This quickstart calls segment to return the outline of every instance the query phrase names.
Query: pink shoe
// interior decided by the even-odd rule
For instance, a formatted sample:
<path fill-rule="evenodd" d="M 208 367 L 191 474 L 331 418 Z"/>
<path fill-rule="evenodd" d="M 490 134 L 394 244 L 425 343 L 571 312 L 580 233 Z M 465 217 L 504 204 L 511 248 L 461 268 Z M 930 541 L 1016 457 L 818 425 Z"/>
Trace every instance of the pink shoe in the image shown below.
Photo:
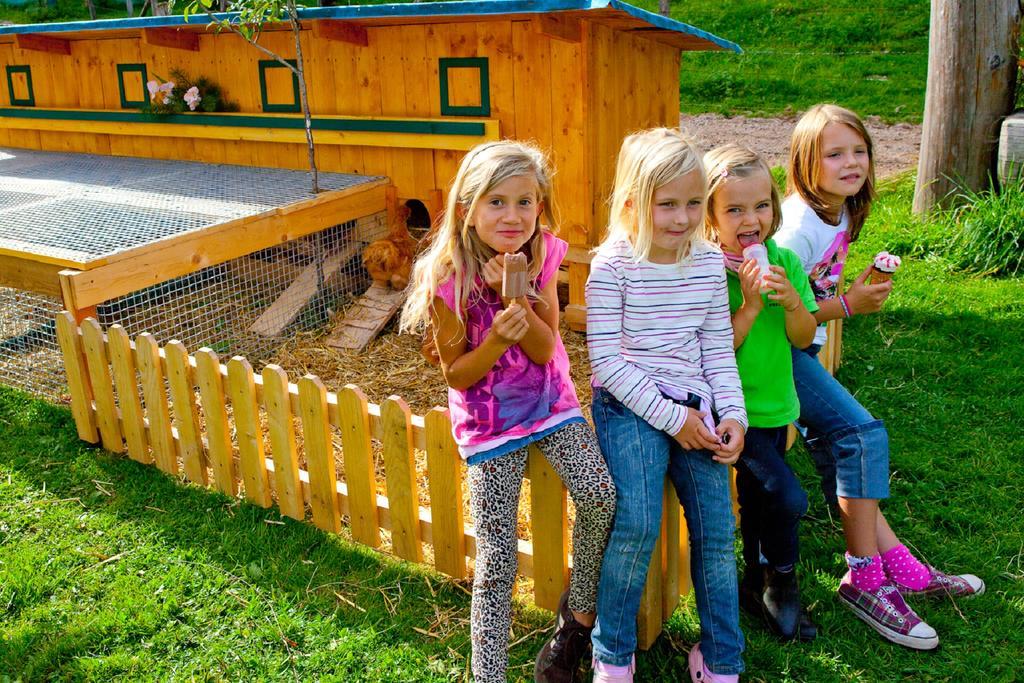
<path fill-rule="evenodd" d="M 635 668 L 635 655 L 629 665 L 619 666 L 604 663 L 600 661 L 595 657 L 593 660 L 593 683 L 633 683 Z"/>
<path fill-rule="evenodd" d="M 690 678 L 693 683 L 738 683 L 739 679 L 739 674 L 717 674 L 711 671 L 705 664 L 703 656 L 700 650 L 700 645 L 696 644 L 691 650 L 688 656 Z"/>
<path fill-rule="evenodd" d="M 965 597 L 983 594 L 985 590 L 985 584 L 983 580 L 973 574 L 948 575 L 932 567 L 927 565 L 930 575 L 929 584 L 919 591 L 913 590 L 901 585 L 897 581 L 896 585 L 900 593 L 905 596 L 934 596 Z"/>

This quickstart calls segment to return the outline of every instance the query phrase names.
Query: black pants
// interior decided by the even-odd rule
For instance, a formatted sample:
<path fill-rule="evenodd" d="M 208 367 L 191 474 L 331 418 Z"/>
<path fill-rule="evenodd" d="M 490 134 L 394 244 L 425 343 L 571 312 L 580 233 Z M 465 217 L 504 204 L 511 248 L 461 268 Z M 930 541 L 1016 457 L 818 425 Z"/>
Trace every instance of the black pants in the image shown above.
<path fill-rule="evenodd" d="M 807 496 L 792 470 L 784 460 L 787 432 L 787 427 L 767 428 L 750 427 L 746 433 L 744 449 L 736 464 L 738 497 L 740 506 L 740 527 L 744 545 L 743 553 L 747 571 L 759 567 L 761 554 L 774 568 L 795 564 L 798 559 L 798 529 L 800 518 L 806 513 L 808 504 Z"/>

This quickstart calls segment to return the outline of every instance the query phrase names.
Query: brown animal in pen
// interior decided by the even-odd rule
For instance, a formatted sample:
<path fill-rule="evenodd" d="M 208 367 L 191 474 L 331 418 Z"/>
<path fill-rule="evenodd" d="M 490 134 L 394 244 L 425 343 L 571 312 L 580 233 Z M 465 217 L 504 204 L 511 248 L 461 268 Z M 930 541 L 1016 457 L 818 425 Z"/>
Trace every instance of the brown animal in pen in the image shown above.
<path fill-rule="evenodd" d="M 401 206 L 395 213 L 389 232 L 386 237 L 368 244 L 363 253 L 363 263 L 374 283 L 385 287 L 389 286 L 396 290 L 403 290 L 408 284 L 413 261 L 416 254 L 418 242 L 409 232 L 407 222 L 411 213 L 407 206 Z"/>

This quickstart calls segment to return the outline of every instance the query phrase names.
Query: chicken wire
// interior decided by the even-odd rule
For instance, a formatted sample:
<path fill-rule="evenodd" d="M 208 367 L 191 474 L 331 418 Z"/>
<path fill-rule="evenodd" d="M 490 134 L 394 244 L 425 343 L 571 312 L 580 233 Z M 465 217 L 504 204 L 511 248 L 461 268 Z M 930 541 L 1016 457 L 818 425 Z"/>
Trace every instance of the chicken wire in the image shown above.
<path fill-rule="evenodd" d="M 261 213 L 311 198 L 309 174 L 301 171 L 126 157 L 118 157 L 0 148 L 0 246 L 24 253 L 85 263 L 168 237 Z M 377 180 L 373 177 L 338 173 L 320 173 L 319 180 L 322 191 L 345 189 Z"/>
<path fill-rule="evenodd" d="M 17 289 L 0 287 L 0 384 L 16 387 L 52 402 L 62 402 L 66 395 L 66 382 L 61 355 L 55 333 L 55 316 L 63 307 L 60 299 Z"/>
<path fill-rule="evenodd" d="M 311 198 L 308 174 L 302 171 L 1 148 L 0 153 L 0 247 L 15 253 L 86 263 L 171 236 L 262 213 Z M 132 337 L 148 331 L 161 343 L 177 338 L 192 352 L 206 345 L 222 355 L 244 355 L 257 367 L 292 333 L 326 325 L 347 296 L 360 292 L 370 282 L 360 261 L 363 246 L 387 233 L 384 212 L 342 224 L 107 301 L 96 307 L 100 325 L 121 324 Z M 63 308 L 61 300 L 10 288 L 0 288 L 0 382 L 51 400 L 61 400 L 67 390 L 55 332 L 54 315 Z M 321 172 L 320 185 L 324 191 L 348 188 L 377 180 L 373 177 Z"/>

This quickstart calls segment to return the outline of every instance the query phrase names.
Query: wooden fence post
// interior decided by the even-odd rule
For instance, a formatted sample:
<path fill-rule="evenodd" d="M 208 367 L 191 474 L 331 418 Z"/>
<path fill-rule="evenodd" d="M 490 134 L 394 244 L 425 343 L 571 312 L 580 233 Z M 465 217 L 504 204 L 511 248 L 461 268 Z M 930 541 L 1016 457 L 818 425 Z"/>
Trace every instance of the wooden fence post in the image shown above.
<path fill-rule="evenodd" d="M 387 496 L 389 503 L 393 549 L 398 556 L 413 562 L 422 562 L 423 558 L 419 522 L 418 488 L 412 444 L 411 414 L 405 401 L 396 396 L 390 396 L 381 406 L 381 418 L 383 437 L 383 451 Z"/>
<path fill-rule="evenodd" d="M 567 504 L 566 491 L 562 482 L 543 454 L 534 444 L 529 447 L 528 470 L 531 484 L 532 538 L 533 549 L 535 604 L 555 612 L 560 597 L 568 582 L 568 559 Z"/>
<path fill-rule="evenodd" d="M 146 412 L 148 417 L 150 441 L 158 468 L 169 474 L 177 474 L 179 470 L 175 445 L 173 440 L 167 396 L 161 364 L 159 347 L 154 337 L 146 332 L 136 337 L 136 357 L 142 382 L 143 393 L 146 404 Z"/>
<path fill-rule="evenodd" d="M 263 386 L 263 401 L 267 416 L 279 508 L 283 514 L 298 520 L 304 519 L 305 512 L 299 473 L 296 443 L 290 397 L 288 375 L 278 365 L 268 365 L 262 370 Z"/>
<path fill-rule="evenodd" d="M 122 422 L 129 455 L 135 461 L 149 465 L 154 461 L 149 448 L 142 406 L 139 399 L 139 389 L 131 341 L 125 330 L 119 325 L 113 325 L 107 329 L 107 337 L 114 382 L 116 388 L 122 415 Z"/>
<path fill-rule="evenodd" d="M 71 408 L 78 436 L 81 440 L 96 444 L 99 440 L 93 404 L 93 395 L 82 343 L 76 323 L 72 315 L 65 310 L 57 315 L 56 322 L 57 338 L 62 352 L 71 398 Z"/>
<path fill-rule="evenodd" d="M 190 481 L 204 486 L 208 484 L 206 453 L 202 438 L 194 389 L 195 383 L 187 350 L 181 342 L 173 340 L 164 346 L 165 365 L 179 437 L 179 445 L 185 474 Z"/>
<path fill-rule="evenodd" d="M 461 474 L 462 462 L 452 435 L 448 410 L 433 408 L 424 417 L 426 436 L 428 479 L 432 525 L 432 540 L 436 569 L 456 578 L 464 578 L 467 573 L 465 534 L 463 511 L 463 491 Z"/>
<path fill-rule="evenodd" d="M 354 385 L 347 385 L 337 395 L 343 451 L 344 471 L 348 494 L 349 510 L 353 539 L 376 549 L 380 544 L 380 526 L 376 500 L 376 486 L 370 439 L 369 419 L 366 396 Z"/>
<path fill-rule="evenodd" d="M 262 430 L 260 425 L 253 370 L 250 363 L 244 358 L 237 356 L 231 359 L 227 365 L 228 386 L 232 405 L 240 458 L 240 467 L 246 499 L 264 508 L 271 506 L 272 500 L 264 454 Z"/>
<path fill-rule="evenodd" d="M 114 395 L 103 333 L 96 321 L 90 318 L 85 320 L 81 325 L 83 346 L 87 360 L 90 382 L 93 389 L 96 404 L 97 418 L 102 444 L 106 450 L 121 453 L 124 448 Z"/>
<path fill-rule="evenodd" d="M 208 348 L 203 348 L 195 353 L 196 367 L 196 377 L 200 392 L 203 415 L 205 420 L 209 456 L 215 484 L 220 491 L 232 497 L 237 494 L 237 486 L 230 433 L 230 428 L 226 411 L 224 391 L 218 355 Z"/>
<path fill-rule="evenodd" d="M 327 407 L 327 392 L 320 379 L 312 375 L 307 375 L 300 379 L 298 385 L 305 451 L 310 484 L 310 494 L 313 523 L 321 529 L 335 533 L 341 530 L 340 516 L 338 507 L 337 484 L 333 447 Z"/>

